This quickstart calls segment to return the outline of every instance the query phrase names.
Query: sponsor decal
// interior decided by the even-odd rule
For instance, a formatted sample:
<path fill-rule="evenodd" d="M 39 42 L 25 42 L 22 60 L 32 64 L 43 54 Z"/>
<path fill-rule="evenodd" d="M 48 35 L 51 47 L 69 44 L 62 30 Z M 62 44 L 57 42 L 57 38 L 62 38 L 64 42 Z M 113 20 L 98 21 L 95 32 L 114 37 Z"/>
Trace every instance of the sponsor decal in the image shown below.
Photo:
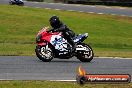
<path fill-rule="evenodd" d="M 56 49 L 60 51 L 67 51 L 66 47 L 67 49 L 67 41 L 63 38 L 61 38 L 63 37 L 59 35 L 61 34 L 57 35 L 52 35 L 50 42 L 51 42 L 51 43 L 55 48 Z"/>
<path fill-rule="evenodd" d="M 90 83 L 130 83 L 131 81 L 131 75 L 127 74 L 87 74 L 86 71 L 81 67 L 83 66 L 79 66 L 78 71 L 78 73 L 76 79 L 79 84 Z"/>

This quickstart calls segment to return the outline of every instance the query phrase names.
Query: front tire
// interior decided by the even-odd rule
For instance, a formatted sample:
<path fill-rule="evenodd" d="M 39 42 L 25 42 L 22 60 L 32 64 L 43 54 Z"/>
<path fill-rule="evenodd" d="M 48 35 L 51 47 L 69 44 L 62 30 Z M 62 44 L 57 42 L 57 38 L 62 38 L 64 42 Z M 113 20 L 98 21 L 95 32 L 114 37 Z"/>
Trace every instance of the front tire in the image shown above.
<path fill-rule="evenodd" d="M 77 54 L 77 58 L 82 62 L 89 62 L 93 59 L 94 55 L 92 48 L 87 44 L 83 43 L 81 44 L 84 48 L 85 46 L 87 51 L 78 51 Z"/>
<path fill-rule="evenodd" d="M 44 46 L 36 46 L 35 53 L 36 51 L 36 56 L 41 60 L 44 62 L 50 62 L 54 57 L 53 51 L 51 47 L 48 45 Z"/>

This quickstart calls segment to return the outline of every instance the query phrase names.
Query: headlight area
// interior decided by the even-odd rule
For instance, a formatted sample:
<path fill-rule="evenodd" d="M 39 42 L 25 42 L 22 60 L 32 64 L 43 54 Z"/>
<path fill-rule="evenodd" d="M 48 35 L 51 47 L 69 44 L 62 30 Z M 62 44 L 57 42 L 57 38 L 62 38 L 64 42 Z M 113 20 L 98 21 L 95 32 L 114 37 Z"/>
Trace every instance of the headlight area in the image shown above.
<path fill-rule="evenodd" d="M 40 42 L 42 37 L 42 34 L 38 35 L 36 38 L 36 42 Z"/>

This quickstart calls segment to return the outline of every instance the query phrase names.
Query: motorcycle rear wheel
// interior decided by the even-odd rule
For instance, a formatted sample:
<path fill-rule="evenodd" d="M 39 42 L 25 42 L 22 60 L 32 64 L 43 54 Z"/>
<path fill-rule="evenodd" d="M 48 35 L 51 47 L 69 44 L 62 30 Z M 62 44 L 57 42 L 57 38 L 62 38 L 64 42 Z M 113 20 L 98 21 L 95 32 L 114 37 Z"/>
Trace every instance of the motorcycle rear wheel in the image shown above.
<path fill-rule="evenodd" d="M 53 51 L 51 47 L 49 45 L 46 49 L 46 46 L 36 46 L 35 53 L 36 51 L 36 56 L 41 60 L 44 62 L 50 62 L 54 57 Z"/>

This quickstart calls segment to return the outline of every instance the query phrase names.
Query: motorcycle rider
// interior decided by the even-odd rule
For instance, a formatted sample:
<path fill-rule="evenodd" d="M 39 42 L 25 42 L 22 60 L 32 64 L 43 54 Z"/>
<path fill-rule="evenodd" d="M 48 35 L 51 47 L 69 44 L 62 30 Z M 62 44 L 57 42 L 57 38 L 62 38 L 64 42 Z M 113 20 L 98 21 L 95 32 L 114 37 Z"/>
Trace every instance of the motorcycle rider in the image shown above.
<path fill-rule="evenodd" d="M 52 29 L 48 32 L 52 31 L 53 32 L 62 32 L 63 37 L 72 45 L 74 51 L 75 49 L 75 45 L 76 45 L 73 40 L 72 38 L 75 37 L 75 33 L 71 30 L 64 24 L 61 22 L 58 16 L 53 16 L 49 19 L 50 25 L 51 25 L 53 29 Z"/>

